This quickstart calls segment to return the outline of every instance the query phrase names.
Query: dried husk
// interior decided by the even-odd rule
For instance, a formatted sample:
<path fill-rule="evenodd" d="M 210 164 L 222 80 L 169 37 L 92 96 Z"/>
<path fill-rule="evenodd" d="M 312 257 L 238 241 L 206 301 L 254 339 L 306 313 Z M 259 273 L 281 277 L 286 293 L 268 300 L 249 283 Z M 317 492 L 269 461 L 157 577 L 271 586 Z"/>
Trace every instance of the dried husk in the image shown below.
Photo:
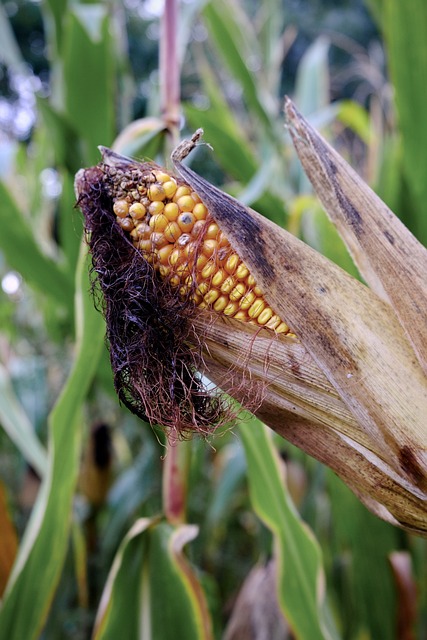
<path fill-rule="evenodd" d="M 426 283 L 420 270 L 425 256 L 412 237 L 406 239 L 393 215 L 377 197 L 373 197 L 342 159 L 334 164 L 334 184 L 340 184 L 324 200 L 340 219 L 339 228 L 349 227 L 348 238 L 365 224 L 371 235 L 369 242 L 353 241 L 352 253 L 360 257 L 369 244 L 368 257 L 356 259 L 373 290 L 362 284 L 290 234 L 208 183 L 180 161 L 195 144 L 195 139 L 189 146 L 179 148 L 172 158 L 177 172 L 197 192 L 254 276 L 270 305 L 295 331 L 299 342 L 288 338 L 254 335 L 252 328 L 233 321 L 212 322 L 207 331 L 207 363 L 210 376 L 219 383 L 229 366 L 239 369 L 239 354 L 251 352 L 240 367 L 253 377 L 268 381 L 264 401 L 256 414 L 284 437 L 334 469 L 368 507 L 380 517 L 413 531 L 427 534 L 427 422 L 427 381 L 422 366 L 422 335 L 427 342 L 424 306 L 415 304 L 413 295 L 399 297 L 399 313 L 395 308 L 397 297 L 390 294 L 390 278 L 384 277 L 387 271 L 399 274 L 404 256 L 415 248 L 417 258 L 410 263 L 415 285 L 423 290 L 420 300 L 424 300 Z M 313 185 L 327 190 L 323 157 L 332 151 L 318 143 L 311 146 L 310 153 L 318 156 L 319 169 L 311 169 Z M 307 143 L 302 136 L 307 124 L 293 111 L 292 125 L 305 151 Z M 393 243 L 380 230 L 392 224 L 392 237 L 399 236 Z M 375 235 L 382 248 L 375 257 Z M 355 180 L 362 191 L 358 200 Z M 399 280 L 402 284 L 408 276 L 401 275 Z M 393 250 L 386 253 L 387 242 Z M 415 328 L 405 326 L 416 322 Z M 367 198 L 370 207 L 363 206 Z"/>

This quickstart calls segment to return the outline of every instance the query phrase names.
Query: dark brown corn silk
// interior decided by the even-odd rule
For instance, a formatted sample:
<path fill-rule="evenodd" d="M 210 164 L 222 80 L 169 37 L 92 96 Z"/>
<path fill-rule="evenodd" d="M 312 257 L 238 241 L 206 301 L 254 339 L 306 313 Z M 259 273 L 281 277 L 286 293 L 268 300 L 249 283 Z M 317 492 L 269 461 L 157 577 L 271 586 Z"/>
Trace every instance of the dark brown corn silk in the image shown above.
<path fill-rule="evenodd" d="M 189 287 L 185 294 L 167 277 L 162 276 L 153 263 L 154 254 L 145 254 L 136 246 L 126 226 L 120 223 L 113 206 L 117 202 L 142 202 L 153 179 L 153 171 L 160 169 L 154 165 L 133 163 L 123 158 L 123 163 L 117 162 L 112 166 L 102 163 L 95 167 L 80 171 L 76 178 L 78 205 L 83 212 L 87 239 L 92 256 L 93 270 L 93 292 L 105 315 L 108 342 L 116 392 L 121 400 L 132 412 L 153 425 L 159 424 L 181 436 L 190 431 L 209 433 L 216 427 L 228 421 L 229 414 L 222 396 L 215 390 L 207 390 L 198 371 L 202 368 L 202 352 L 200 341 L 194 331 L 192 321 L 197 311 L 193 301 L 194 287 Z M 98 295 L 98 284 L 103 296 Z"/>

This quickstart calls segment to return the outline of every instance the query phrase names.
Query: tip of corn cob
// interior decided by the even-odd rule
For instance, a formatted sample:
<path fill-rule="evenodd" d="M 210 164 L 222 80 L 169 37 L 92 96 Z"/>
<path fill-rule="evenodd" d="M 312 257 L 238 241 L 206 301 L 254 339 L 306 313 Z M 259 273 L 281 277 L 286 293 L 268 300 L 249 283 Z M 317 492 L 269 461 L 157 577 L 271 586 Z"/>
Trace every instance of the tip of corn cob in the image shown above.
<path fill-rule="evenodd" d="M 289 328 L 268 305 L 254 279 L 195 192 L 162 168 L 149 163 L 140 164 L 102 148 L 103 162 L 96 167 L 80 171 L 76 178 L 79 205 L 84 214 L 88 240 L 92 254 L 94 276 L 102 291 L 111 361 L 116 390 L 122 402 L 132 411 L 152 424 L 160 424 L 182 435 L 187 431 L 209 433 L 219 425 L 230 421 L 232 413 L 222 394 L 206 389 L 198 372 L 203 368 L 202 339 L 194 333 L 192 319 L 197 308 L 204 309 L 280 333 L 289 333 Z"/>

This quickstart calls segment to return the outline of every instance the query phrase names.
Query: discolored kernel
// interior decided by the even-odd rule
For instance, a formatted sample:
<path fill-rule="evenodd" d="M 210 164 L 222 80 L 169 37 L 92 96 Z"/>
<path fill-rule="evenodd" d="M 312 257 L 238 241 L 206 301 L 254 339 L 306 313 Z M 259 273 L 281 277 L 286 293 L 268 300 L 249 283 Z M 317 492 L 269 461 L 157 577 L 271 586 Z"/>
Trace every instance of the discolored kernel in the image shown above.
<path fill-rule="evenodd" d="M 159 201 L 154 201 L 156 202 L 151 202 L 148 208 L 148 213 L 152 216 L 157 215 L 163 212 L 164 207 L 164 203 Z"/>
<path fill-rule="evenodd" d="M 146 214 L 146 207 L 142 204 L 139 202 L 134 202 L 129 208 L 129 215 L 135 220 L 140 220 L 144 218 Z"/>
<path fill-rule="evenodd" d="M 150 200 L 155 201 L 161 201 L 165 200 L 166 196 L 166 194 L 162 185 L 157 183 L 154 184 L 149 187 L 148 192 L 148 196 Z"/>
<path fill-rule="evenodd" d="M 195 218 L 193 214 L 187 211 L 187 212 L 180 214 L 177 219 L 177 222 L 182 231 L 186 233 L 191 232 L 192 229 L 195 223 Z"/>
<path fill-rule="evenodd" d="M 116 201 L 113 205 L 113 210 L 116 216 L 120 218 L 126 218 L 129 212 L 129 203 L 125 200 L 116 200 Z"/>

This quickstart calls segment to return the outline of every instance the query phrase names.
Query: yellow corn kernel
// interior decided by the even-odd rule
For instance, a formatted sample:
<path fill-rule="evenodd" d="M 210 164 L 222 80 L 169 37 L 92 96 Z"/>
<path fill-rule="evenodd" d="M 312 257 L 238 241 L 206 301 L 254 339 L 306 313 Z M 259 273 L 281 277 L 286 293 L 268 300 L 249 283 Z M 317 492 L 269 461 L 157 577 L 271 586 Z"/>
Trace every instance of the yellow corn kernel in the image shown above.
<path fill-rule="evenodd" d="M 208 260 L 207 256 L 203 254 L 199 254 L 196 261 L 196 270 L 199 271 L 203 271 L 208 261 Z"/>
<path fill-rule="evenodd" d="M 162 213 L 152 216 L 149 222 L 150 229 L 155 232 L 162 233 L 165 229 L 168 226 L 169 222 L 166 216 Z"/>
<path fill-rule="evenodd" d="M 227 274 L 224 270 L 220 269 L 214 274 L 214 275 L 211 282 L 213 287 L 220 287 L 226 278 Z"/>
<path fill-rule="evenodd" d="M 139 202 L 134 202 L 129 208 L 129 215 L 135 220 L 140 220 L 145 217 L 146 213 L 146 209 L 144 205 Z"/>
<path fill-rule="evenodd" d="M 209 261 L 203 269 L 202 268 L 201 275 L 202 279 L 210 279 L 215 273 L 217 268 L 214 261 Z"/>
<path fill-rule="evenodd" d="M 246 266 L 242 263 L 237 267 L 235 274 L 234 274 L 237 280 L 245 280 L 249 274 L 249 271 Z"/>
<path fill-rule="evenodd" d="M 196 192 L 192 191 L 190 195 L 196 204 L 201 202 L 200 198 Z"/>
<path fill-rule="evenodd" d="M 198 293 L 203 296 L 207 294 L 210 289 L 210 283 L 208 282 L 200 282 L 197 289 Z"/>
<path fill-rule="evenodd" d="M 251 306 L 248 310 L 248 314 L 251 319 L 256 319 L 264 309 L 266 306 L 266 302 L 261 299 L 257 299 Z"/>
<path fill-rule="evenodd" d="M 192 212 L 194 208 L 195 204 L 193 199 L 192 199 L 190 195 L 184 195 L 175 201 L 181 211 L 184 212 Z"/>
<path fill-rule="evenodd" d="M 250 274 L 249 274 L 246 280 L 248 287 L 253 288 L 256 284 L 254 277 Z"/>
<path fill-rule="evenodd" d="M 234 319 L 240 320 L 244 322 L 247 322 L 248 320 L 248 316 L 246 312 L 242 310 L 238 310 L 236 314 L 234 315 Z"/>
<path fill-rule="evenodd" d="M 236 253 L 232 253 L 227 259 L 225 264 L 224 267 L 226 271 L 230 274 L 234 273 L 241 262 L 239 257 Z"/>
<path fill-rule="evenodd" d="M 230 292 L 229 297 L 231 302 L 233 302 L 239 300 L 246 292 L 246 286 L 242 283 L 240 282 L 236 284 L 236 285 Z"/>
<path fill-rule="evenodd" d="M 157 182 L 161 183 L 165 183 L 171 180 L 171 178 L 169 174 L 165 172 L 161 171 L 156 171 L 154 174 Z"/>
<path fill-rule="evenodd" d="M 229 303 L 225 308 L 223 312 L 225 316 L 233 317 L 237 312 L 239 308 L 238 303 L 234 302 L 229 302 Z"/>
<path fill-rule="evenodd" d="M 275 328 L 276 333 L 289 333 L 289 329 L 288 325 L 284 322 L 281 322 L 276 329 Z"/>
<path fill-rule="evenodd" d="M 224 310 L 227 306 L 229 301 L 228 296 L 225 295 L 221 295 L 216 301 L 213 306 L 214 310 L 218 312 L 223 312 Z"/>
<path fill-rule="evenodd" d="M 208 225 L 208 226 L 205 233 L 205 239 L 212 239 L 217 240 L 217 237 L 219 233 L 219 228 L 217 224 L 216 223 L 212 223 Z"/>
<path fill-rule="evenodd" d="M 220 296 L 220 292 L 216 289 L 211 289 L 205 294 L 204 298 L 205 302 L 210 306 L 212 306 L 217 300 Z"/>
<path fill-rule="evenodd" d="M 152 201 L 161 201 L 165 200 L 166 196 L 166 194 L 162 185 L 157 183 L 156 183 L 152 185 L 151 185 L 147 192 L 148 198 Z"/>
<path fill-rule="evenodd" d="M 267 307 L 260 313 L 257 319 L 259 325 L 266 325 L 268 321 L 270 321 L 273 315 L 273 310 L 269 307 Z"/>
<path fill-rule="evenodd" d="M 179 213 L 179 208 L 177 204 L 173 202 L 168 202 L 164 207 L 163 214 L 167 217 L 169 221 L 176 221 L 180 212 Z"/>
<path fill-rule="evenodd" d="M 159 259 L 160 264 L 165 266 L 170 264 L 169 263 L 169 259 L 174 249 L 172 244 L 167 244 L 159 249 L 157 253 L 158 261 Z"/>
<path fill-rule="evenodd" d="M 148 208 L 148 213 L 152 216 L 162 213 L 162 212 L 164 208 L 164 203 L 159 201 L 155 201 L 151 202 Z"/>
<path fill-rule="evenodd" d="M 129 212 L 129 203 L 125 200 L 117 200 L 113 205 L 113 210 L 116 216 L 120 218 L 126 218 Z"/>
<path fill-rule="evenodd" d="M 189 233 L 192 229 L 195 223 L 195 219 L 194 215 L 190 212 L 187 211 L 179 215 L 177 219 L 177 222 L 182 231 L 186 233 Z"/>
<path fill-rule="evenodd" d="M 225 280 L 221 286 L 221 291 L 228 294 L 232 291 L 236 283 L 234 277 L 232 276 L 228 276 Z"/>
<path fill-rule="evenodd" d="M 182 232 L 178 224 L 178 223 L 173 221 L 168 223 L 163 232 L 169 243 L 170 242 L 175 242 L 180 236 Z"/>
<path fill-rule="evenodd" d="M 204 204 L 200 202 L 200 203 L 195 204 L 193 209 L 193 213 L 197 220 L 205 220 L 208 214 L 207 209 Z"/>
<path fill-rule="evenodd" d="M 256 295 L 259 296 L 263 296 L 263 293 L 261 289 L 257 286 L 255 286 L 253 290 Z"/>
<path fill-rule="evenodd" d="M 255 294 L 252 291 L 248 291 L 242 298 L 239 305 L 241 309 L 246 310 L 248 310 L 255 300 L 256 298 Z"/>
<path fill-rule="evenodd" d="M 217 241 L 212 239 L 209 239 L 204 241 L 201 249 L 202 253 L 209 257 L 213 256 L 213 255 L 218 249 L 218 245 Z"/>
<path fill-rule="evenodd" d="M 191 189 L 189 187 L 181 185 L 177 189 L 173 198 L 173 201 L 176 202 L 183 196 L 192 194 L 191 193 Z"/>
<path fill-rule="evenodd" d="M 166 196 L 166 198 L 172 198 L 175 194 L 178 188 L 175 180 L 171 179 L 165 182 L 164 182 L 162 186 Z"/>

